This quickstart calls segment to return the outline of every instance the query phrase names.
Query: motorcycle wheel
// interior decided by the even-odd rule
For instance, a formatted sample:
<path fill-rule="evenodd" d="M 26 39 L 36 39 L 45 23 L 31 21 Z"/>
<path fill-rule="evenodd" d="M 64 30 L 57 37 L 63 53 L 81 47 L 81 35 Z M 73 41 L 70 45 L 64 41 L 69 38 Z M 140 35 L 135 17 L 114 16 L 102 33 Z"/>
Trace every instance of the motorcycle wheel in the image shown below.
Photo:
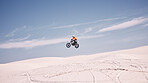
<path fill-rule="evenodd" d="M 71 46 L 70 42 L 69 44 L 68 42 L 66 45 L 67 48 L 70 48 Z"/>
<path fill-rule="evenodd" d="M 78 48 L 79 46 L 79 44 L 77 44 L 76 43 L 75 48 Z"/>

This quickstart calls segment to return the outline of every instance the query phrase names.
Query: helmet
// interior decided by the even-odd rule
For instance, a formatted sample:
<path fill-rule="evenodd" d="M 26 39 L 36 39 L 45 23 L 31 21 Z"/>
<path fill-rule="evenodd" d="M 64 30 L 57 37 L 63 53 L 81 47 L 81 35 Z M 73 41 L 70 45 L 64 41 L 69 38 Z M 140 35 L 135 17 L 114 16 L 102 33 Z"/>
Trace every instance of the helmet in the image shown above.
<path fill-rule="evenodd" d="M 73 34 L 72 37 L 75 37 Z"/>

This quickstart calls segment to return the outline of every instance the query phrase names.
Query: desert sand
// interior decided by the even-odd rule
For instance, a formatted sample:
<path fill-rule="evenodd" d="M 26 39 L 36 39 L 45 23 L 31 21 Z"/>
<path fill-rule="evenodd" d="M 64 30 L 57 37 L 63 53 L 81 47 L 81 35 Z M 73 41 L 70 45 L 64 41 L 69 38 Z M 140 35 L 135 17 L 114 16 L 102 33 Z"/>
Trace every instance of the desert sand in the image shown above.
<path fill-rule="evenodd" d="M 143 47 L 139 47 L 131 49 L 122 50 L 110 52 L 94 54 L 90 55 L 82 55 L 70 57 L 65 57 L 61 58 L 57 57 L 50 57 L 38 58 L 20 61 L 13 62 L 4 64 L 0 64 L 0 83 L 148 83 L 148 46 L 141 46 Z"/>

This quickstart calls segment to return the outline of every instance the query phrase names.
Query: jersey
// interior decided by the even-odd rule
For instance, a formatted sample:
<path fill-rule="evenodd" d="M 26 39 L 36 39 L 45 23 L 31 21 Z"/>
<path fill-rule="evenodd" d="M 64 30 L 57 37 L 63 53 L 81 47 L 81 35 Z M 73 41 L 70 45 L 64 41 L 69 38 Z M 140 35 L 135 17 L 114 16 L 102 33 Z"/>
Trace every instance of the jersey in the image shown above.
<path fill-rule="evenodd" d="M 77 40 L 77 38 L 75 37 L 73 37 L 72 40 Z"/>

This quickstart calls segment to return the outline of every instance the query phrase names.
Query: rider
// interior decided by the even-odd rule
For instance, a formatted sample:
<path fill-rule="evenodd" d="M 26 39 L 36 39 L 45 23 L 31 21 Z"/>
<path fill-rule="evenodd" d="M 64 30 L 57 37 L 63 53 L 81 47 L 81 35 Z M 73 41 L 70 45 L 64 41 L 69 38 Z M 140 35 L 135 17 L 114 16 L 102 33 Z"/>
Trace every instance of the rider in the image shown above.
<path fill-rule="evenodd" d="M 70 40 L 73 40 L 75 44 L 76 42 L 77 44 L 77 39 L 74 35 L 71 37 L 74 37 Z"/>

